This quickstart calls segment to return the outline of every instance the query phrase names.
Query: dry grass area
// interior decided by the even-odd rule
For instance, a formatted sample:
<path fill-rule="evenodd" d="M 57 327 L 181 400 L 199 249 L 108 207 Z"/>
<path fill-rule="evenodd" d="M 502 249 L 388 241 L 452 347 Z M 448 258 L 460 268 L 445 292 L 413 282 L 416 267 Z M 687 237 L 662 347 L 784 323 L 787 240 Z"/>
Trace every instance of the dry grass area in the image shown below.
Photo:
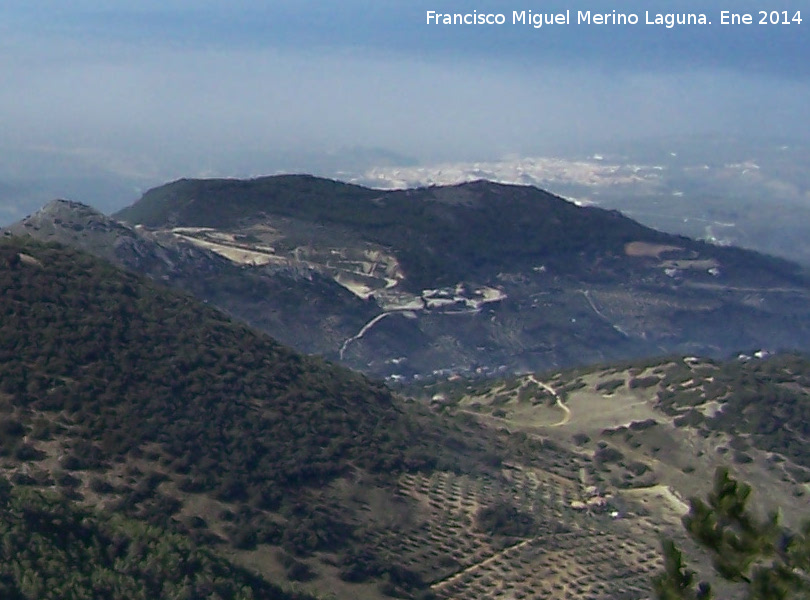
<path fill-rule="evenodd" d="M 175 233 L 177 237 L 203 248 L 210 250 L 238 264 L 258 266 L 273 263 L 282 263 L 286 262 L 283 258 L 278 257 L 267 251 L 259 251 L 232 244 L 224 240 L 218 240 L 214 241 L 195 236 Z"/>
<path fill-rule="evenodd" d="M 716 260 L 712 258 L 707 259 L 697 260 L 686 259 L 684 260 L 669 260 L 662 262 L 661 266 L 665 268 L 671 268 L 685 270 L 691 269 L 698 270 L 707 270 L 720 267 L 720 263 Z"/>
<path fill-rule="evenodd" d="M 610 374 L 598 372 L 581 377 L 585 385 L 568 393 L 566 403 L 571 411 L 572 417 L 567 425 L 570 430 L 587 432 L 622 426 L 628 426 L 633 422 L 649 419 L 660 419 L 661 415 L 654 409 L 656 388 L 631 390 L 627 389 L 628 377 L 626 373 Z M 610 382 L 621 380 L 621 394 L 610 390 Z"/>
<path fill-rule="evenodd" d="M 499 421 L 511 430 L 546 433 L 545 429 L 551 427 L 560 428 L 563 433 L 600 431 L 605 428 L 616 427 L 651 418 L 661 418 L 661 414 L 654 407 L 657 388 L 629 390 L 627 384 L 630 378 L 626 373 L 614 374 L 598 371 L 581 376 L 575 389 L 567 390 L 565 385 L 555 378 L 539 379 L 532 375 L 521 378 L 516 385 L 500 384 L 479 395 L 468 396 L 459 401 L 458 406 L 464 410 L 478 415 L 492 425 Z M 608 388 L 600 389 L 600 385 L 621 381 L 621 393 L 612 392 Z M 551 391 L 555 389 L 560 393 L 556 397 Z"/>
<path fill-rule="evenodd" d="M 659 259 L 662 253 L 672 251 L 684 251 L 682 247 L 670 245 L 655 244 L 646 242 L 636 241 L 627 243 L 624 248 L 626 255 L 632 257 L 649 257 Z"/>
<path fill-rule="evenodd" d="M 511 477 L 515 504 L 565 526 L 482 551 L 478 541 L 469 553 L 459 545 L 457 554 L 465 557 L 454 574 L 435 580 L 430 588 L 441 598 L 648 598 L 650 577 L 661 567 L 659 543 L 660 536 L 683 538 L 681 518 L 688 509 L 688 498 L 706 495 L 716 468 L 730 463 L 740 442 L 721 432 L 708 432 L 684 425 L 658 406 L 658 392 L 698 393 L 698 380 L 711 384 L 716 367 L 688 358 L 681 361 L 526 376 L 487 385 L 474 385 L 444 404 L 444 410 L 475 414 L 483 425 L 548 441 L 554 450 L 541 458 L 541 469 L 516 469 Z M 745 445 L 751 461 L 733 465 L 738 476 L 761 490 L 778 490 L 778 501 L 791 515 L 806 513 L 800 505 L 810 487 L 799 483 L 780 458 Z M 723 402 L 704 399 L 695 410 L 709 414 L 719 410 Z M 482 489 L 471 493 L 470 506 L 492 503 Z M 453 502 L 429 487 L 421 492 L 437 502 Z M 754 508 L 773 509 L 766 497 L 754 498 Z M 562 402 L 571 414 L 564 421 L 557 401 Z M 672 371 L 683 371 L 683 375 L 665 386 Z M 448 543 L 454 535 L 444 531 L 439 534 Z M 474 531 L 464 533 L 473 541 Z"/>

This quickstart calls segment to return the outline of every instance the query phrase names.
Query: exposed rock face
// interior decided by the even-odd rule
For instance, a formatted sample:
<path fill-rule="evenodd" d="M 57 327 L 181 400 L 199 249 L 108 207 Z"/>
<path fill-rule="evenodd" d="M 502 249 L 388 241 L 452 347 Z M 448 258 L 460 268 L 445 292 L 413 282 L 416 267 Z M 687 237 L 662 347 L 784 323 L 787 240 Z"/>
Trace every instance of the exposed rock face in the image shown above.
<path fill-rule="evenodd" d="M 385 192 L 307 176 L 281 176 L 250 180 L 183 180 L 157 188 L 115 217 L 133 224 L 128 226 L 75 203 L 57 201 L 10 229 L 74 245 L 197 295 L 302 351 L 319 353 L 374 375 L 393 377 L 423 376 L 436 372 L 494 372 L 532 370 L 674 352 L 721 355 L 752 348 L 810 348 L 809 286 L 798 266 L 749 251 L 715 246 L 651 230 L 613 211 L 579 207 L 535 188 L 478 182 L 456 186 Z"/>
<path fill-rule="evenodd" d="M 82 203 L 59 199 L 53 201 L 34 214 L 7 228 L 8 232 L 18 235 L 29 235 L 43 241 L 52 241 L 80 248 L 117 264 L 157 279 L 169 279 L 173 275 L 182 276 L 196 270 L 206 272 L 217 266 L 226 266 L 228 261 L 219 261 L 213 256 L 190 245 L 178 243 L 172 236 L 163 236 L 125 225 Z"/>
<path fill-rule="evenodd" d="M 285 265 L 269 265 L 263 268 L 249 269 L 169 231 L 150 231 L 140 227 L 131 227 L 78 202 L 55 200 L 36 213 L 5 229 L 7 235 L 28 235 L 43 241 L 52 241 L 82 249 L 120 266 L 186 291 L 271 334 L 281 341 L 309 353 L 334 355 L 334 349 L 361 327 L 372 314 L 365 303 L 330 279 L 310 269 Z"/>

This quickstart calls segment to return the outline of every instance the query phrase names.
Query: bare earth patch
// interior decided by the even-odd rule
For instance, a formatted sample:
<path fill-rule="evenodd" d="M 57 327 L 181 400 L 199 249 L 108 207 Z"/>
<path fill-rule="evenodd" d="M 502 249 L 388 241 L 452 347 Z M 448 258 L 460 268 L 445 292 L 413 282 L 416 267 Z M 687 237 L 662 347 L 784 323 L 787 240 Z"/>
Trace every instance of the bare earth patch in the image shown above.
<path fill-rule="evenodd" d="M 637 241 L 625 244 L 625 255 L 633 257 L 650 257 L 660 259 L 660 255 L 665 252 L 672 251 L 682 251 L 683 247 L 674 246 L 670 245 L 654 244 L 646 242 Z"/>

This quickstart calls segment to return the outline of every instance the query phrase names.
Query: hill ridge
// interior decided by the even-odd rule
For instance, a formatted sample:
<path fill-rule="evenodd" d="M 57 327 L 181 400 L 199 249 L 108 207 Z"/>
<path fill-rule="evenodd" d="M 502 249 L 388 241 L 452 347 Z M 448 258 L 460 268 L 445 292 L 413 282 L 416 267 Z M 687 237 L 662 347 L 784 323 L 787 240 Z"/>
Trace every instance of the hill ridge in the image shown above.
<path fill-rule="evenodd" d="M 800 266 L 748 250 L 714 245 L 649 229 L 617 212 L 579 206 L 537 188 L 480 181 L 386 192 L 304 174 L 241 180 L 180 180 L 148 191 L 141 200 L 114 216 L 145 225 L 130 230 L 143 239 L 177 251 L 173 269 L 156 260 L 153 275 L 194 294 L 305 352 L 316 353 L 376 376 L 402 380 L 444 372 L 467 373 L 537 370 L 661 353 L 692 352 L 719 357 L 753 346 L 793 349 L 810 349 L 810 280 Z M 80 246 L 97 235 L 92 230 L 77 232 L 62 224 L 63 242 Z M 133 257 L 128 268 L 149 273 L 150 265 L 119 243 L 116 252 Z M 109 249 L 116 241 L 100 239 L 92 251 L 121 262 Z M 32 230 L 24 223 L 11 230 Z"/>

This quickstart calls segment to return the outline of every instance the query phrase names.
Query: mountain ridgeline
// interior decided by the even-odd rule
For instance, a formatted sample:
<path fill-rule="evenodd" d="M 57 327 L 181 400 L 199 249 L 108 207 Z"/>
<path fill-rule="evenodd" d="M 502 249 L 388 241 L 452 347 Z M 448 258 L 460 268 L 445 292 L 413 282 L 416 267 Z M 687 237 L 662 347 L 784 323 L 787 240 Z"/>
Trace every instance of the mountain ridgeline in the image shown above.
<path fill-rule="evenodd" d="M 671 353 L 691 353 L 720 357 L 751 348 L 810 349 L 810 286 L 803 270 L 791 262 L 736 248 L 718 246 L 649 229 L 614 211 L 579 206 L 535 188 L 479 181 L 460 185 L 385 192 L 311 176 L 288 175 L 245 180 L 181 180 L 150 190 L 139 201 L 110 218 L 76 204 L 56 202 L 8 229 L 10 233 L 73 245 L 191 293 L 302 352 L 319 354 L 371 375 L 397 380 L 451 373 L 493 374 L 537 370 Z"/>
<path fill-rule="evenodd" d="M 406 276 L 402 286 L 414 293 L 430 287 L 452 286 L 466 279 L 492 278 L 505 268 L 521 271 L 538 265 L 538 258 L 571 269 L 573 261 L 580 262 L 607 253 L 621 254 L 623 244 L 645 234 L 659 242 L 665 238 L 616 213 L 595 209 L 583 209 L 537 189 L 512 186 L 501 186 L 483 182 L 456 187 L 384 192 L 312 177 L 290 176 L 243 181 L 182 181 L 148 192 L 137 204 L 114 215 L 121 220 L 156 227 L 175 225 L 227 229 L 276 216 L 286 217 L 326 228 L 331 228 L 368 241 L 395 249 Z"/>
<path fill-rule="evenodd" d="M 116 219 L 160 229 L 167 226 L 206 227 L 228 230 L 279 216 L 345 232 L 362 239 L 395 249 L 407 275 L 403 286 L 411 291 L 453 285 L 466 279 L 491 278 L 502 272 L 525 271 L 541 264 L 562 273 L 582 275 L 595 280 L 612 275 L 611 269 L 621 269 L 627 243 L 671 244 L 675 239 L 684 251 L 705 251 L 705 244 L 651 230 L 615 211 L 578 206 L 537 188 L 498 184 L 482 181 L 462 185 L 384 192 L 316 177 L 289 175 L 246 180 L 182 180 L 149 191 L 136 204 L 115 214 Z M 786 261 L 757 257 L 780 277 L 792 278 L 795 270 Z M 755 253 L 742 253 L 749 261 Z M 744 263 L 735 267 L 743 272 Z"/>

